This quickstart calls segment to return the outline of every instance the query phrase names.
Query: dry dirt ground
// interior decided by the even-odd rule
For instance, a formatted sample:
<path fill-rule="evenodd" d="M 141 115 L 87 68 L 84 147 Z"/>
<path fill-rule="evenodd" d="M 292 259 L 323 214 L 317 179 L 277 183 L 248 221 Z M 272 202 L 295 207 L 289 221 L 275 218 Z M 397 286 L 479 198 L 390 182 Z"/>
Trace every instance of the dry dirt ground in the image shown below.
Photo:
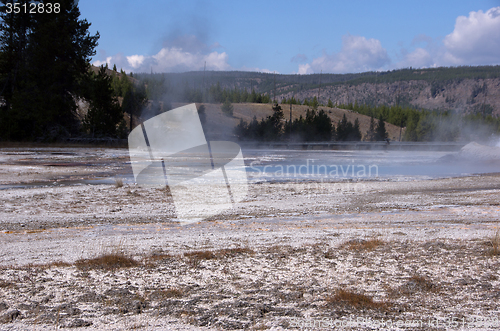
<path fill-rule="evenodd" d="M 500 174 L 445 179 L 404 181 L 278 182 L 252 182 L 247 199 L 236 207 L 206 221 L 182 226 L 175 220 L 175 211 L 164 190 L 138 187 L 129 183 L 87 185 L 88 168 L 77 166 L 69 154 L 54 154 L 51 163 L 2 153 L 0 165 L 0 316 L 0 330 L 46 330 L 78 328 L 84 330 L 247 330 L 322 329 L 342 328 L 356 330 L 390 329 L 399 330 L 497 330 L 500 326 L 500 236 L 498 228 L 500 216 Z M 101 174 L 120 173 L 125 154 L 88 150 L 88 162 L 94 171 Z M 82 179 L 82 185 L 60 185 L 67 180 Z M 41 185 L 15 187 L 29 182 L 45 182 Z"/>

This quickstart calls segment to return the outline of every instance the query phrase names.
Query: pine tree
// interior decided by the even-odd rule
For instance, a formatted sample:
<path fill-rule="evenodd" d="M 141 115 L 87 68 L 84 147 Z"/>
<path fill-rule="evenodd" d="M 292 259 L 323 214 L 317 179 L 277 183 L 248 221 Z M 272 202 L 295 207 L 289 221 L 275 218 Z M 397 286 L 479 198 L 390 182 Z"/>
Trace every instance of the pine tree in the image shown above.
<path fill-rule="evenodd" d="M 369 129 L 366 134 L 365 140 L 370 141 L 374 141 L 376 140 L 375 133 L 375 125 L 373 116 L 371 116 L 370 120 L 370 124 Z"/>
<path fill-rule="evenodd" d="M 229 100 L 229 98 L 227 98 L 223 105 L 221 107 L 222 112 L 226 115 L 232 117 L 233 115 L 233 106 Z"/>
<path fill-rule="evenodd" d="M 317 109 L 319 105 L 319 104 L 318 100 L 316 96 L 313 97 L 315 98 L 313 98 L 311 106 L 314 108 L 312 109 Z"/>
<path fill-rule="evenodd" d="M 119 81 L 119 88 L 120 94 L 118 94 L 122 97 L 125 97 L 126 93 L 130 90 L 133 89 L 133 84 L 126 74 L 125 71 Z"/>
<path fill-rule="evenodd" d="M 329 117 L 325 112 L 322 108 L 318 113 L 313 119 L 313 126 L 312 128 L 314 132 L 314 141 L 327 141 L 331 140 L 332 136 L 332 132 L 333 128 L 331 119 Z"/>
<path fill-rule="evenodd" d="M 123 112 L 128 114 L 130 118 L 129 127 L 130 132 L 134 127 L 134 116 L 139 116 L 147 100 L 145 88 L 143 84 L 136 86 L 134 86 L 131 82 L 127 80 L 126 75 L 123 75 L 122 80 L 126 80 L 126 84 L 122 85 L 123 90 L 123 95 L 122 108 Z M 155 111 L 160 112 L 160 104 L 155 104 Z M 153 115 L 157 115 L 156 113 Z"/>
<path fill-rule="evenodd" d="M 250 94 L 249 94 L 247 102 L 251 103 L 255 103 L 257 100 L 257 95 L 254 89 L 253 88 Z"/>
<path fill-rule="evenodd" d="M 241 140 L 248 138 L 249 134 L 248 124 L 242 119 L 240 119 L 240 121 L 238 125 L 234 128 L 234 132 L 237 137 Z"/>
<path fill-rule="evenodd" d="M 245 88 L 241 94 L 240 99 L 241 102 L 248 102 L 249 93 L 248 92 Z"/>
<path fill-rule="evenodd" d="M 272 108 L 273 112 L 273 115 L 268 117 L 266 121 L 262 121 L 265 127 L 267 127 L 265 131 L 266 133 L 266 140 L 277 140 L 281 136 L 283 125 L 282 121 L 284 117 L 284 114 L 280 105 L 276 103 Z"/>
<path fill-rule="evenodd" d="M 101 66 L 97 75 L 95 75 L 94 82 L 92 86 L 90 107 L 83 121 L 84 129 L 94 137 L 97 136 L 116 136 L 117 132 L 117 126 L 123 118 L 122 108 L 120 108 L 116 98 L 112 98 L 113 89 L 111 83 L 111 77 L 107 75 L 105 67 Z"/>
<path fill-rule="evenodd" d="M 31 135 L 33 128 L 33 124 L 35 115 L 21 103 L 28 101 L 18 91 L 24 87 L 27 83 L 28 75 L 28 42 L 29 32 L 33 24 L 33 16 L 23 12 L 17 13 L 12 11 L 8 14 L 5 5 L 12 1 L 2 0 L 2 5 L 0 11 L 0 80 L 1 96 L 4 105 L 0 111 L 0 138 L 2 135 L 7 138 L 22 139 Z M 19 1 L 20 4 L 27 4 L 29 1 Z"/>
<path fill-rule="evenodd" d="M 354 124 L 351 135 L 351 140 L 354 141 L 360 141 L 362 137 L 361 130 L 360 132 L 360 127 L 358 118 L 356 118 Z"/>
<path fill-rule="evenodd" d="M 330 98 L 328 100 L 327 107 L 333 108 L 334 107 L 333 103 Z"/>
<path fill-rule="evenodd" d="M 403 140 L 408 141 L 418 141 L 417 127 L 419 120 L 418 116 L 413 115 L 409 117 L 406 127 L 405 133 L 403 139 Z"/>
<path fill-rule="evenodd" d="M 90 59 L 94 55 L 99 35 L 91 36 L 88 31 L 91 23 L 79 19 L 80 13 L 76 0 L 60 0 L 60 13 L 39 13 L 28 17 L 20 13 L 11 15 L 2 10 L 0 16 L 1 21 L 0 30 L 1 50 L 3 59 L 0 74 L 4 81 L 3 88 L 8 93 L 2 93 L 6 105 L 1 115 L 9 118 L 10 125 L 1 133 L 9 139 L 33 139 L 37 137 L 47 138 L 47 132 L 52 132 L 54 128 L 58 131 L 76 132 L 78 128 L 76 113 L 77 106 L 76 100 L 85 96 L 86 87 L 81 84 L 89 84 L 90 72 Z"/>
<path fill-rule="evenodd" d="M 338 141 L 346 141 L 349 133 L 348 122 L 345 114 L 344 113 L 342 120 L 339 121 L 337 126 L 336 137 Z"/>
<path fill-rule="evenodd" d="M 375 131 L 375 140 L 380 141 L 382 141 L 387 140 L 388 134 L 385 128 L 385 123 L 382 117 L 380 117 L 376 128 Z"/>

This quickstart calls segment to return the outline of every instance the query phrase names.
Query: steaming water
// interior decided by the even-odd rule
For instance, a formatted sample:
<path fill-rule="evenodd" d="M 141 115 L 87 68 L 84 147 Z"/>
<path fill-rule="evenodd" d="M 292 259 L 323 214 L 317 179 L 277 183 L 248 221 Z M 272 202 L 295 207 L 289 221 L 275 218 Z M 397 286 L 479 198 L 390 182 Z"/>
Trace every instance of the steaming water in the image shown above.
<path fill-rule="evenodd" d="M 500 172 L 500 161 L 479 161 L 470 156 L 469 160 L 457 158 L 458 152 L 378 150 L 367 151 L 351 150 L 316 150 L 312 151 L 267 149 L 243 149 L 243 155 L 246 167 L 237 170 L 246 172 L 250 182 L 269 181 L 302 181 L 317 180 L 332 181 L 355 180 L 410 180 L 414 179 L 455 177 L 476 174 Z M 50 177 L 34 182 L 27 183 L 17 182 L 0 185 L 0 189 L 25 188 L 44 186 L 103 184 L 115 185 L 115 179 L 120 178 L 126 183 L 135 183 L 127 150 L 123 149 L 75 148 L 46 149 L 10 148 L 0 150 L 0 165 L 4 168 L 14 167 L 22 162 L 24 166 L 37 165 L 58 167 L 62 165 L 79 169 L 90 170 L 91 174 L 81 178 L 65 178 L 55 181 Z M 103 174 L 103 168 L 107 169 Z"/>
<path fill-rule="evenodd" d="M 491 161 L 460 160 L 457 156 L 459 152 L 413 151 L 308 151 L 272 150 L 250 150 L 245 153 L 248 177 L 254 180 L 282 181 L 297 180 L 327 180 L 331 181 L 351 179 L 362 180 L 385 180 L 389 179 L 402 180 L 408 180 L 420 178 L 438 178 L 462 176 L 485 173 L 494 173 L 500 171 L 500 163 Z"/>

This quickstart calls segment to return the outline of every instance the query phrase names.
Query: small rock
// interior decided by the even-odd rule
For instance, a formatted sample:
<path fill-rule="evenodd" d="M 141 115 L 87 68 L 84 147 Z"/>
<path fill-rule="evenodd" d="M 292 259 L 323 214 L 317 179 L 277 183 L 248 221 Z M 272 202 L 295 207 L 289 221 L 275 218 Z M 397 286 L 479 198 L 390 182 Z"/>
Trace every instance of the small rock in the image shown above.
<path fill-rule="evenodd" d="M 115 289 L 109 289 L 104 292 L 105 295 L 110 296 L 116 296 L 120 297 L 125 296 L 129 296 L 134 295 L 128 289 L 124 288 L 119 288 Z"/>
<path fill-rule="evenodd" d="M 491 298 L 489 299 L 500 299 L 500 291 L 496 290 L 498 291 L 493 291 L 493 293 L 491 293 L 489 297 Z"/>
<path fill-rule="evenodd" d="M 476 287 L 481 289 L 484 290 L 490 290 L 494 287 L 493 286 L 492 284 L 488 282 L 483 282 L 485 283 L 480 283 L 476 285 Z"/>
<path fill-rule="evenodd" d="M 145 308 L 145 304 L 144 304 L 140 301 L 139 300 L 135 300 L 129 304 L 129 310 L 137 314 L 140 314 L 143 308 Z"/>
<path fill-rule="evenodd" d="M 104 301 L 106 297 L 102 295 L 98 294 L 97 294 L 94 292 L 88 292 L 83 294 L 78 298 L 78 302 L 102 302 Z"/>
<path fill-rule="evenodd" d="M 81 327 L 86 327 L 92 325 L 92 322 L 83 320 L 84 319 L 75 319 L 66 326 L 70 328 Z"/>
<path fill-rule="evenodd" d="M 21 314 L 19 310 L 15 309 L 10 311 L 9 311 L 0 317 L 0 323 L 8 323 L 12 322 L 18 318 Z"/>

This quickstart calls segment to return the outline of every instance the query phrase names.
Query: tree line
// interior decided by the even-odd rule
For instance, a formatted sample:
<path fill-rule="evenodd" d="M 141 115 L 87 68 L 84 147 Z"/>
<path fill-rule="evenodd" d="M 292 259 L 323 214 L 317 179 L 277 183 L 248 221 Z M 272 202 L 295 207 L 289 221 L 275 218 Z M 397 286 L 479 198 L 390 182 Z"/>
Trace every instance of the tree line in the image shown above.
<path fill-rule="evenodd" d="M 409 107 L 402 107 L 398 105 L 389 106 L 385 105 L 376 106 L 363 104 L 359 106 L 357 102 L 354 103 L 337 105 L 337 108 L 348 109 L 361 114 L 385 120 L 389 123 L 405 128 L 405 132 L 402 138 L 405 141 L 468 141 L 478 139 L 486 139 L 493 134 L 500 134 L 500 118 L 493 116 L 491 107 L 487 105 L 479 105 L 473 113 L 463 115 L 459 113 L 448 110 L 427 110 L 423 109 L 419 110 Z"/>
<path fill-rule="evenodd" d="M 276 104 L 272 106 L 273 114 L 258 121 L 255 115 L 249 124 L 241 118 L 239 124 L 235 127 L 234 131 L 240 140 L 265 141 L 342 141 L 360 141 L 362 138 L 358 118 L 356 118 L 354 124 L 346 119 L 346 115 L 338 122 L 336 127 L 326 112 L 322 108 L 319 111 L 307 109 L 305 117 L 301 116 L 292 121 L 285 120 L 283 123 L 284 114 L 280 105 Z M 372 116 L 370 126 L 365 136 L 365 140 L 372 141 L 380 141 L 388 139 L 384 121 L 380 119 L 376 126 Z"/>

